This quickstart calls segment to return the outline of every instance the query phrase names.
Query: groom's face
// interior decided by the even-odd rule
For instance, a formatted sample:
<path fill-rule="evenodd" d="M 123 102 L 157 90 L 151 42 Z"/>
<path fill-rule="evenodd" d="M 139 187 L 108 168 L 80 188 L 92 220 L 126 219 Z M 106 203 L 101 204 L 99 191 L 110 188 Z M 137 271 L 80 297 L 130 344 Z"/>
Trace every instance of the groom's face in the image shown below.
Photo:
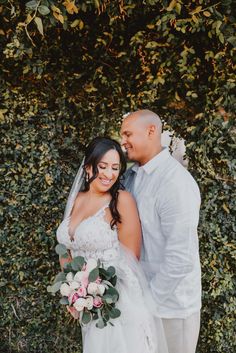
<path fill-rule="evenodd" d="M 148 143 L 148 132 L 144 125 L 139 120 L 132 116 L 128 116 L 130 117 L 125 118 L 122 124 L 121 131 L 121 138 L 122 136 L 121 144 L 125 149 L 129 160 L 136 161 L 141 164 L 145 163 L 147 143 Z"/>

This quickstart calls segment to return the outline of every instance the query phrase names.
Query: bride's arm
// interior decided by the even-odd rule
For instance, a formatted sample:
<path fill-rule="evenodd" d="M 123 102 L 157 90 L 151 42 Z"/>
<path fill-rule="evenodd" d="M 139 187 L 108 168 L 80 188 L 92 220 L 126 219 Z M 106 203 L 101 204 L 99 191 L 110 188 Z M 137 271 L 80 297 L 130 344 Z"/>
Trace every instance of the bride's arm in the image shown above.
<path fill-rule="evenodd" d="M 140 255 L 142 238 L 141 233 L 141 226 L 137 208 L 136 203 L 134 199 L 130 193 L 126 191 L 120 191 L 119 194 L 117 207 L 119 212 L 121 216 L 121 223 L 118 223 L 118 236 L 121 243 L 126 247 L 139 259 Z"/>

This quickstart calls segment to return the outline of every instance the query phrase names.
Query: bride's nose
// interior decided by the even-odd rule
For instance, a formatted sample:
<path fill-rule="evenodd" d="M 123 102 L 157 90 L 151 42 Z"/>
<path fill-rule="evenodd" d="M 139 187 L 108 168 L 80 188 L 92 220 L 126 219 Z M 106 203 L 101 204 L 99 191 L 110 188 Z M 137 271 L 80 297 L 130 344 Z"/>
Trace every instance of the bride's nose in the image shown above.
<path fill-rule="evenodd" d="M 104 175 L 107 179 L 111 179 L 114 173 L 114 172 L 112 168 L 106 168 L 103 173 Z"/>

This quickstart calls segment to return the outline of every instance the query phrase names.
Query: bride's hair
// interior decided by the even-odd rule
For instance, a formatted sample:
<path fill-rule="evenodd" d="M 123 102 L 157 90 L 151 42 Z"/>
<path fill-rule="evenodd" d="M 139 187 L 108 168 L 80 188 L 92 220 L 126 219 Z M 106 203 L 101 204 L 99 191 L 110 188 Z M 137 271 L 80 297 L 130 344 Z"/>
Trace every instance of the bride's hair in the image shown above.
<path fill-rule="evenodd" d="M 112 198 L 109 204 L 109 208 L 111 212 L 112 218 L 110 225 L 112 229 L 117 223 L 121 223 L 121 217 L 118 211 L 117 207 L 119 191 L 121 189 L 125 189 L 120 180 L 120 179 L 126 170 L 127 166 L 125 156 L 121 148 L 120 144 L 116 141 L 110 138 L 104 137 L 97 137 L 93 139 L 87 147 L 85 152 L 84 169 L 85 175 L 85 179 L 83 191 L 88 191 L 90 187 L 90 183 L 96 178 L 98 174 L 98 170 L 97 166 L 101 159 L 107 152 L 111 150 L 115 150 L 118 152 L 120 159 L 120 166 L 119 175 L 116 181 L 110 189 L 109 191 L 112 197 Z M 86 174 L 86 168 L 91 166 L 92 168 L 93 174 L 91 178 L 87 180 Z"/>

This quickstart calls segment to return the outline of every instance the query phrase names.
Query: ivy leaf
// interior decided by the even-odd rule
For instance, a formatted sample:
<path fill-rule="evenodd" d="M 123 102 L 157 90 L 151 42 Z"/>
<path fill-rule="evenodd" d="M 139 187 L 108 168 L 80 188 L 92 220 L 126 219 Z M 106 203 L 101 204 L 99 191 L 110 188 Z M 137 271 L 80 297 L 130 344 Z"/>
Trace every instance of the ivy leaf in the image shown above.
<path fill-rule="evenodd" d="M 50 12 L 50 9 L 48 7 L 44 5 L 40 5 L 38 9 L 39 13 L 45 16 L 46 14 L 47 16 Z"/>
<path fill-rule="evenodd" d="M 35 17 L 35 18 L 34 20 L 37 26 L 38 30 L 42 36 L 44 36 L 43 25 L 42 21 L 40 17 Z"/>
<path fill-rule="evenodd" d="M 177 1 L 176 0 L 172 0 L 167 8 L 167 11 L 172 11 L 176 5 Z"/>
<path fill-rule="evenodd" d="M 35 0 L 33 0 L 28 2 L 24 5 L 29 9 L 32 10 L 36 10 L 37 6 L 38 6 L 38 2 Z"/>

